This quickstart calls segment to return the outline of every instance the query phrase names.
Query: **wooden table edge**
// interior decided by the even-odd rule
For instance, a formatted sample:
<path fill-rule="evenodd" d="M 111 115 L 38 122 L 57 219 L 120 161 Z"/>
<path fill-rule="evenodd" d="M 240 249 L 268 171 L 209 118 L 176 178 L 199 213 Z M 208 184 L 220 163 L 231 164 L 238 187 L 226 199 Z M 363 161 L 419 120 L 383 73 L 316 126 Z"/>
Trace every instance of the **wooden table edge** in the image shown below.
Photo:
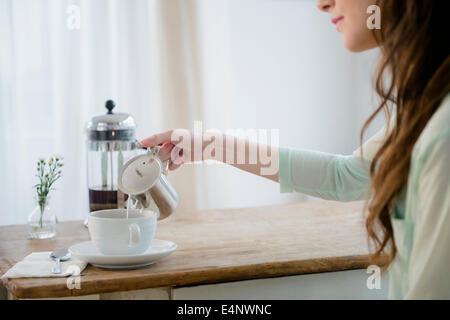
<path fill-rule="evenodd" d="M 80 289 L 68 289 L 66 283 L 53 285 L 38 291 L 35 287 L 23 288 L 18 283 L 24 278 L 10 279 L 2 279 L 3 284 L 7 290 L 16 297 L 20 299 L 57 298 L 76 296 L 83 296 L 87 295 L 165 287 L 193 286 L 198 285 L 267 278 L 329 272 L 333 272 L 368 268 L 369 262 L 369 255 L 348 256 L 275 262 L 248 265 L 198 269 L 190 271 L 178 271 L 170 273 L 149 274 L 148 276 L 136 276 L 136 279 L 118 279 L 114 281 L 99 280 L 94 286 L 94 280 L 89 281 L 88 286 L 83 288 L 83 273 L 82 273 Z"/>

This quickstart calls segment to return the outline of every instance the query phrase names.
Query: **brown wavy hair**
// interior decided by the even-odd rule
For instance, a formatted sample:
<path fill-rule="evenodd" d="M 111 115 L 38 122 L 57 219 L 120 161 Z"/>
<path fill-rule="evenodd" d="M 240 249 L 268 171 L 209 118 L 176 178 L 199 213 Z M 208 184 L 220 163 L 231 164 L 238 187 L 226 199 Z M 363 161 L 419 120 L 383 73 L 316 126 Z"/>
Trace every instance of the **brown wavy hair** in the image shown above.
<path fill-rule="evenodd" d="M 450 12 L 449 0 L 379 0 L 377 4 L 381 9 L 381 29 L 373 32 L 381 50 L 381 55 L 375 83 L 377 93 L 381 99 L 380 105 L 365 123 L 361 133 L 361 143 L 368 126 L 380 112 L 384 111 L 389 124 L 395 112 L 396 116 L 384 143 L 376 154 L 371 164 L 371 185 L 367 204 L 368 214 L 366 225 L 370 241 L 376 245 L 376 251 L 372 256 L 372 263 L 379 263 L 383 257 L 384 271 L 397 255 L 391 219 L 394 207 L 408 179 L 413 148 L 421 133 L 447 94 L 450 90 L 450 64 L 446 23 Z"/>

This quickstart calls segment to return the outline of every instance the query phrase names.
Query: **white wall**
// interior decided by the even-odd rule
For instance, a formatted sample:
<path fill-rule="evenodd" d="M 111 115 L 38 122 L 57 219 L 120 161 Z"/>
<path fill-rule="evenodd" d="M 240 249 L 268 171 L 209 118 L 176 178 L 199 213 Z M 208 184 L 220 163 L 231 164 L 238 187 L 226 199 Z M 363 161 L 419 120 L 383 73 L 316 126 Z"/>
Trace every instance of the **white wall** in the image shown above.
<path fill-rule="evenodd" d="M 343 47 L 341 36 L 330 22 L 329 15 L 319 12 L 314 1 L 240 0 L 230 0 L 229 5 L 230 28 L 229 32 L 231 92 L 232 96 L 226 111 L 210 111 L 214 116 L 207 117 L 209 127 L 220 128 L 280 128 L 280 145 L 345 154 L 350 153 L 359 146 L 359 130 L 371 109 L 370 100 L 371 77 L 370 72 L 373 53 L 360 55 L 347 52 Z M 200 208 L 237 207 L 307 200 L 312 198 L 297 194 L 288 195 L 279 193 L 279 185 L 231 167 L 208 167 L 203 168 L 205 181 L 211 181 Z M 218 177 L 215 181 L 207 177 Z"/>

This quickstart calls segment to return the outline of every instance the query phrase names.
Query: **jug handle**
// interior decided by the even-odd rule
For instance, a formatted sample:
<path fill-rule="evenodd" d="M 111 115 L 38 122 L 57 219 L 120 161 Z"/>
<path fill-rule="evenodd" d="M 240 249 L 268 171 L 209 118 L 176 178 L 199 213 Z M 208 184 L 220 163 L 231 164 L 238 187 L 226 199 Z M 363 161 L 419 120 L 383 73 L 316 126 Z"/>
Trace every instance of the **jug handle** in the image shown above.
<path fill-rule="evenodd" d="M 137 140 L 136 139 L 135 143 L 137 147 L 146 150 L 152 156 L 157 156 L 161 148 L 161 146 L 157 146 L 150 148 L 142 147 L 139 141 Z M 166 162 L 162 162 L 162 173 L 166 176 L 167 176 L 169 169 L 169 164 L 170 166 L 169 160 L 164 161 Z"/>
<path fill-rule="evenodd" d="M 167 176 L 169 169 L 169 160 L 166 160 L 166 161 L 162 163 L 163 167 L 163 171 L 162 171 L 165 176 Z"/>

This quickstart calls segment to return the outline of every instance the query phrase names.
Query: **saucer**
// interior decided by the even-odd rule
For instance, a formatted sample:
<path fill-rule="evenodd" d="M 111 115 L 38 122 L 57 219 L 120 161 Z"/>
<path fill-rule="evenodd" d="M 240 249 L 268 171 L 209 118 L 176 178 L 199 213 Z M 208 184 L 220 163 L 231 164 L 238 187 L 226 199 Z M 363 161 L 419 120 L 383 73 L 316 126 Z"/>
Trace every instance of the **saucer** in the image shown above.
<path fill-rule="evenodd" d="M 98 250 L 92 241 L 83 242 L 73 245 L 68 249 L 72 256 L 80 260 L 91 264 L 97 267 L 111 269 L 133 269 L 149 265 L 164 257 L 169 255 L 177 248 L 177 244 L 173 242 L 164 240 L 153 239 L 149 248 L 144 253 L 135 255 L 105 255 L 98 251 Z"/>

